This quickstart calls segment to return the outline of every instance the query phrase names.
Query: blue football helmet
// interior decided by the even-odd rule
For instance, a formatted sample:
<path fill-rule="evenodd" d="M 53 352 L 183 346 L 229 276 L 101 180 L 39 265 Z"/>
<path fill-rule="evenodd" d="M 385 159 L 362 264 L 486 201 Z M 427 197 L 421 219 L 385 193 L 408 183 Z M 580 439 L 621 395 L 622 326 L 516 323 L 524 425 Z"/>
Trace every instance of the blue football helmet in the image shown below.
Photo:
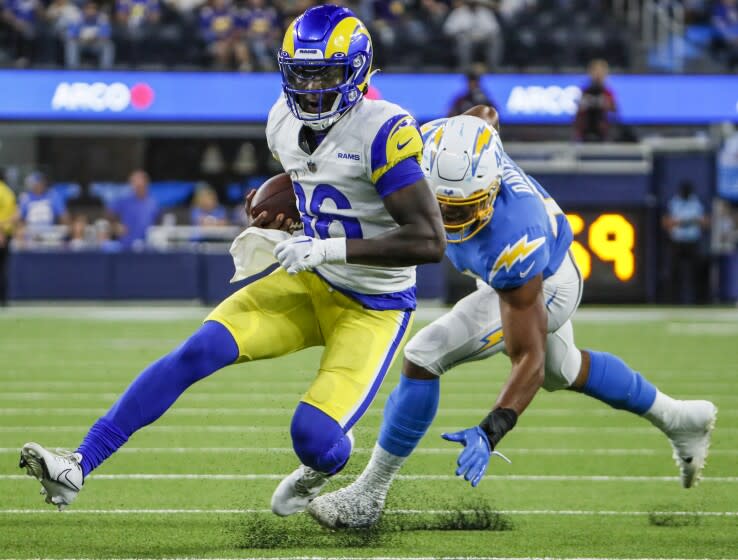
<path fill-rule="evenodd" d="M 283 88 L 289 108 L 296 117 L 315 130 L 324 130 L 333 124 L 352 107 L 360 101 L 367 89 L 370 78 L 373 53 L 371 38 L 365 26 L 349 9 L 332 5 L 321 5 L 307 10 L 288 27 L 278 56 Z"/>

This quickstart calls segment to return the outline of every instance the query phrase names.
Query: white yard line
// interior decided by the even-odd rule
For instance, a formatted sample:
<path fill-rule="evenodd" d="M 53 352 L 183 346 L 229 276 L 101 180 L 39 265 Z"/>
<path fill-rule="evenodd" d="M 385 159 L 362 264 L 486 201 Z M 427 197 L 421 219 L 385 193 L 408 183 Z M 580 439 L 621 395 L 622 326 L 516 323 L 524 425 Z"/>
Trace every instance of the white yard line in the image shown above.
<path fill-rule="evenodd" d="M 261 401 L 272 399 L 293 399 L 300 396 L 301 391 L 286 392 L 282 391 L 256 393 L 244 391 L 243 393 L 233 392 L 219 392 L 201 393 L 195 392 L 187 393 L 184 398 L 194 401 L 211 401 L 215 402 L 225 400 L 248 401 L 252 400 Z M 60 392 L 41 392 L 37 391 L 27 392 L 18 392 L 2 391 L 0 395 L 0 400 L 19 401 L 60 400 Z M 71 392 L 62 396 L 65 402 L 80 400 L 109 400 L 118 398 L 122 393 L 106 392 Z M 304 389 L 308 388 L 306 383 Z"/>
<path fill-rule="evenodd" d="M 174 349 L 182 343 L 182 339 L 178 338 L 170 338 L 158 337 L 154 338 L 124 337 L 115 337 L 117 338 L 104 339 L 95 341 L 95 348 L 99 350 L 116 350 L 121 352 L 128 351 L 132 349 L 152 349 L 154 350 L 164 348 Z M 39 348 L 39 344 L 37 340 L 31 339 L 22 339 L 12 341 L 14 350 L 20 350 L 27 352 L 35 350 Z M 81 338 L 67 342 L 67 347 L 72 349 L 76 348 L 85 351 L 89 348 L 85 339 Z"/>
<path fill-rule="evenodd" d="M 263 404 L 269 401 L 286 401 L 285 406 L 268 408 L 234 407 L 208 407 L 198 408 L 178 406 L 171 410 L 183 414 L 211 413 L 225 415 L 249 415 L 253 414 L 274 415 L 283 415 L 285 408 L 292 409 L 303 392 L 237 393 L 195 393 L 184 395 L 183 400 L 213 404 L 223 401 L 242 401 L 246 403 L 253 401 Z M 526 411 L 526 417 L 545 416 L 545 417 L 586 416 L 603 417 L 618 416 L 622 413 L 613 409 L 600 406 L 596 408 L 575 406 L 552 408 L 534 405 Z M 0 401 L 10 401 L 16 404 L 20 401 L 27 401 L 31 402 L 49 400 L 58 402 L 60 397 L 59 393 L 49 392 L 0 392 Z M 65 403 L 93 400 L 102 401 L 112 401 L 120 397 L 119 393 L 73 393 L 64 396 Z M 441 407 L 437 414 L 451 416 L 465 416 L 476 413 L 469 408 Z M 14 414 L 6 411 L 15 411 L 19 414 L 30 412 L 37 413 L 38 408 L 24 407 L 0 408 L 0 415 Z M 458 394 L 444 395 L 444 402 L 453 401 L 467 401 L 471 399 Z M 720 416 L 738 416 L 738 409 L 729 409 L 723 408 L 720 412 Z M 71 407 L 67 409 L 86 413 L 100 410 L 86 407 Z M 707 400 L 726 400 L 726 395 L 706 395 Z M 66 408 L 44 408 L 40 411 L 57 414 Z M 371 415 L 378 415 L 382 412 L 376 408 L 366 412 Z M 738 395 L 727 395 L 730 398 L 738 398 Z M 593 399 L 586 404 L 596 404 Z"/>
<path fill-rule="evenodd" d="M 641 448 L 531 448 L 501 447 L 504 452 L 511 455 L 531 455 L 568 456 L 572 455 L 593 456 L 662 456 L 668 453 L 665 449 Z M 290 447 L 123 447 L 116 453 L 193 454 L 209 454 L 213 453 L 266 455 L 273 454 L 285 454 L 294 455 L 294 450 Z M 447 455 L 456 456 L 460 450 L 456 447 L 449 446 L 448 448 L 419 448 L 413 451 L 413 455 Z M 710 449 L 710 456 L 738 456 L 738 449 Z M 0 447 L 0 454 L 19 454 L 19 447 Z M 372 448 L 356 447 L 352 452 L 360 454 L 368 454 L 372 453 Z"/>
<path fill-rule="evenodd" d="M 88 320 L 97 321 L 160 321 L 203 320 L 211 310 L 200 306 L 187 307 L 182 305 L 162 306 L 112 306 L 104 304 L 100 305 L 12 305 L 0 313 L 0 320 L 6 319 L 11 320 L 22 318 L 37 318 L 58 319 L 72 321 Z"/>
<path fill-rule="evenodd" d="M 290 473 L 278 474 L 220 474 L 190 473 L 168 474 L 130 473 L 128 474 L 93 474 L 89 477 L 96 480 L 112 481 L 127 480 L 187 480 L 210 481 L 239 481 L 282 480 Z M 488 480 L 495 481 L 562 482 L 632 482 L 636 483 L 647 482 L 667 482 L 672 483 L 680 480 L 677 476 L 626 476 L 604 475 L 496 475 Z M 416 481 L 444 481 L 459 480 L 455 475 L 435 475 L 431 474 L 413 475 L 400 475 L 395 476 L 397 480 Z M 703 477 L 702 481 L 725 483 L 738 483 L 738 477 L 712 477 Z M 14 475 L 0 474 L 0 480 L 25 480 L 28 475 Z M 350 480 L 355 480 L 355 475 L 334 475 L 333 479 Z"/>
<path fill-rule="evenodd" d="M 207 414 L 231 416 L 250 416 L 254 415 L 271 416 L 282 416 L 287 411 L 293 411 L 296 402 L 301 396 L 297 393 L 255 393 L 242 395 L 224 394 L 224 395 L 237 398 L 231 400 L 256 401 L 262 405 L 271 398 L 276 402 L 272 408 L 254 408 L 246 405 L 238 407 L 193 407 L 177 406 L 171 409 L 168 414 L 194 415 Z M 526 417 L 610 417 L 622 416 L 622 412 L 609 408 L 584 408 L 571 406 L 566 408 L 548 408 L 535 406 L 525 411 Z M 101 414 L 106 411 L 100 408 L 84 407 L 53 408 L 29 406 L 23 407 L 0 408 L 0 415 L 20 415 L 44 413 L 56 415 Z M 481 412 L 471 408 L 440 407 L 437 416 L 478 416 Z M 738 416 L 738 409 L 730 409 L 723 407 L 719 413 L 720 417 Z M 208 399 L 197 398 L 193 395 L 182 398 L 186 400 L 217 403 L 222 398 Z M 32 398 L 26 399 L 17 399 L 8 394 L 0 394 L 0 401 L 37 400 Z M 364 415 L 377 416 L 384 414 L 380 407 L 366 411 Z M 111 394 L 109 397 L 102 397 L 98 400 L 113 400 L 119 395 Z M 704 398 L 713 401 L 726 398 L 713 396 Z M 73 398 L 65 398 L 66 402 L 73 401 L 79 395 L 74 395 Z M 443 400 L 447 403 L 454 395 L 450 395 Z M 58 393 L 54 400 L 58 400 Z"/>
<path fill-rule="evenodd" d="M 600 427 L 594 426 L 516 426 L 515 433 L 579 434 L 615 434 L 664 437 L 659 431 L 652 427 L 620 426 L 622 427 L 604 426 Z M 217 425 L 206 425 L 146 426 L 145 432 L 188 433 L 289 433 L 289 427 L 287 423 L 283 426 Z M 91 425 L 87 425 L 46 425 L 0 426 L 0 433 L 51 432 L 74 433 L 88 431 Z M 429 429 L 430 433 L 438 433 L 458 430 L 460 426 L 435 426 Z M 738 433 L 738 427 L 719 427 L 719 432 L 725 434 L 733 434 Z M 377 426 L 360 426 L 356 428 L 361 432 L 367 432 L 376 433 Z"/>
<path fill-rule="evenodd" d="M 14 395 L 18 389 L 20 393 L 39 393 L 44 392 L 58 396 L 60 392 L 47 390 L 51 389 L 72 389 L 72 391 L 64 391 L 64 395 L 70 394 L 85 393 L 100 395 L 105 394 L 120 394 L 103 391 L 113 389 L 124 390 L 133 378 L 125 376 L 118 381 L 62 380 L 34 380 L 0 379 L 0 394 Z M 240 396 L 232 391 L 251 391 L 256 386 L 270 386 L 282 389 L 285 384 L 306 387 L 305 383 L 311 381 L 307 376 L 305 381 L 276 379 L 232 382 L 228 381 L 221 381 L 216 377 L 212 377 L 194 391 L 186 394 L 209 395 L 230 395 L 234 398 Z M 715 371 L 709 372 L 683 371 L 675 370 L 661 371 L 649 371 L 650 375 L 669 378 L 668 382 L 670 386 L 692 386 L 702 389 L 709 387 L 734 388 L 736 382 L 727 380 L 722 381 L 704 380 L 706 376 L 715 375 Z M 472 382 L 500 382 L 504 380 L 494 373 L 478 375 L 474 375 L 469 372 L 458 378 L 448 375 L 443 378 L 443 385 L 454 382 L 467 386 Z M 25 372 L 15 371 L 8 374 L 26 377 Z M 689 379 L 680 379 L 673 376 L 689 375 Z M 99 392 L 91 392 L 95 388 L 104 390 Z M 733 373 L 725 372 L 726 377 Z M 48 391 L 37 391 L 44 388 Z M 222 391 L 212 391 L 217 388 Z M 455 388 L 454 393 L 460 392 Z"/>
<path fill-rule="evenodd" d="M 254 379 L 247 381 L 232 382 L 220 381 L 215 377 L 208 380 L 201 386 L 186 394 L 215 395 L 226 392 L 234 398 L 240 395 L 258 389 L 263 393 L 287 392 L 304 393 L 313 379 L 313 370 L 308 367 L 299 379 L 291 378 L 285 379 L 278 376 L 270 379 Z M 21 381 L 16 378 L 28 377 L 27 372 L 0 372 L 0 394 L 14 394 L 10 389 L 73 389 L 63 393 L 63 396 L 94 388 L 124 391 L 133 379 L 137 372 L 132 370 L 121 375 L 118 382 L 104 381 L 89 381 L 98 374 L 89 375 L 86 379 L 69 379 L 62 381 Z M 677 388 L 682 392 L 684 386 L 690 387 L 690 393 L 698 394 L 703 398 L 738 398 L 736 395 L 727 394 L 722 390 L 733 388 L 734 384 L 729 381 L 704 379 L 704 377 L 716 376 L 716 372 L 684 372 L 672 371 L 653 374 L 654 380 L 657 376 L 663 380 L 654 382 L 662 384 L 672 392 Z M 445 376 L 441 385 L 444 396 L 467 395 L 479 395 L 479 386 L 499 385 L 506 380 L 507 373 L 505 369 L 480 374 L 466 373 L 459 376 L 449 375 Z M 729 379 L 733 371 L 717 374 L 723 379 Z M 106 370 L 100 374 L 109 379 L 113 376 Z M 689 375 L 689 379 L 678 379 L 673 376 Z M 390 386 L 394 386 L 397 380 L 389 380 Z M 18 391 L 22 392 L 50 392 L 48 391 Z M 89 368 L 97 371 L 100 367 Z M 80 369 L 78 365 L 73 370 Z M 88 369 L 88 365 L 81 368 Z M 12 376 L 16 379 L 7 379 Z"/>
<path fill-rule="evenodd" d="M 207 415 L 226 416 L 248 416 L 252 415 L 265 416 L 281 416 L 288 412 L 292 412 L 295 407 L 253 408 L 244 407 L 234 408 L 212 408 L 204 407 L 200 408 L 180 407 L 175 407 L 168 411 L 168 415 L 197 416 Z M 53 407 L 39 409 L 34 407 L 20 408 L 0 408 L 0 415 L 4 416 L 25 415 L 36 415 L 40 413 L 58 416 L 101 415 L 107 412 L 107 408 L 79 407 L 67 407 L 63 408 Z M 376 411 L 377 415 L 382 411 Z"/>
<path fill-rule="evenodd" d="M 295 402 L 300 399 L 297 398 L 277 404 L 270 408 L 256 408 L 248 406 L 234 407 L 191 407 L 175 406 L 167 412 L 168 417 L 191 416 L 222 417 L 226 416 L 237 417 L 288 417 L 293 413 Z M 40 414 L 54 416 L 101 416 L 107 412 L 107 408 L 81 407 L 60 408 L 56 407 L 29 407 L 20 407 L 0 408 L 0 416 L 36 416 Z M 573 407 L 556 409 L 534 408 L 526 412 L 526 418 L 543 417 L 547 418 L 558 417 L 562 418 L 574 416 L 578 418 L 582 416 L 595 417 L 611 417 L 616 418 L 620 415 L 615 411 L 606 408 L 591 410 L 576 409 Z M 438 410 L 437 417 L 457 417 L 466 418 L 479 416 L 480 412 L 473 408 L 442 408 Z M 374 407 L 364 413 L 363 417 L 375 417 L 384 415 L 381 407 Z M 723 417 L 731 417 L 738 416 L 738 409 L 730 409 L 723 407 L 719 414 Z M 726 431 L 721 426 L 720 431 Z"/>
<path fill-rule="evenodd" d="M 172 433 L 186 432 L 193 433 L 277 433 L 283 432 L 288 435 L 290 426 L 267 426 L 211 425 L 205 426 L 199 425 L 189 426 L 185 425 L 177 426 L 157 426 L 156 425 L 146 427 L 146 431 Z M 20 433 L 33 431 L 70 433 L 85 432 L 90 429 L 91 425 L 64 426 L 55 425 L 53 426 L 0 426 L 0 433 Z"/>
<path fill-rule="evenodd" d="M 509 515 L 555 516 L 559 515 L 572 516 L 635 516 L 662 515 L 714 517 L 738 517 L 738 511 L 629 511 L 607 510 L 491 510 L 490 513 Z M 71 508 L 64 511 L 63 515 L 73 514 L 86 515 L 136 515 L 140 514 L 161 515 L 183 515 L 190 514 L 194 515 L 211 514 L 237 515 L 272 514 L 271 509 L 228 509 L 192 508 L 170 509 L 83 509 Z M 472 514 L 479 513 L 479 510 L 425 509 L 387 509 L 384 513 L 388 515 L 437 515 Z M 9 509 L 0 509 L 0 514 L 9 515 L 16 514 L 20 515 L 59 514 L 52 508 L 26 509 Z"/>

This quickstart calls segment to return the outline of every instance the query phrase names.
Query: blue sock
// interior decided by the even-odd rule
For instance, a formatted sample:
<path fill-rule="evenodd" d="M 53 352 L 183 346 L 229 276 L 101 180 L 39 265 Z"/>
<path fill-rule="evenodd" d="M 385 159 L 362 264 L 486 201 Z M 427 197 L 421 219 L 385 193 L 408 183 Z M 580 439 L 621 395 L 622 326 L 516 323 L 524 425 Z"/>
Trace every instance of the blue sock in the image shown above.
<path fill-rule="evenodd" d="M 410 455 L 424 435 L 434 419 L 438 406 L 440 394 L 440 379 L 423 380 L 411 379 L 401 374 L 399 383 L 391 393 L 384 410 L 384 418 L 378 441 L 379 445 L 387 452 L 402 457 L 406 457 Z"/>
<path fill-rule="evenodd" d="M 139 375 L 107 413 L 94 424 L 77 450 L 83 457 L 81 464 L 84 477 L 121 447 L 134 432 L 158 419 L 188 387 L 197 381 L 234 362 L 240 356 L 237 344 L 228 330 L 220 323 L 208 321 L 186 341 L 181 346 L 148 367 Z"/>
<path fill-rule="evenodd" d="M 639 373 L 634 371 L 619 358 L 611 354 L 602 352 L 588 351 L 591 358 L 589 373 L 587 380 L 581 391 L 617 409 L 623 409 L 640 415 L 648 411 L 654 402 L 657 392 L 656 388 Z"/>
<path fill-rule="evenodd" d="M 291 427 L 291 434 L 295 453 L 303 464 L 318 471 L 332 475 L 342 470 L 348 461 L 352 448 L 351 442 L 338 422 L 319 409 L 307 403 L 300 402 L 293 416 Z"/>
<path fill-rule="evenodd" d="M 127 442 L 128 436 L 124 433 L 113 423 L 103 417 L 97 420 L 95 424 L 91 427 L 82 444 L 77 450 L 83 457 L 81 464 L 84 478 L 96 467 L 111 455 L 119 448 Z"/>

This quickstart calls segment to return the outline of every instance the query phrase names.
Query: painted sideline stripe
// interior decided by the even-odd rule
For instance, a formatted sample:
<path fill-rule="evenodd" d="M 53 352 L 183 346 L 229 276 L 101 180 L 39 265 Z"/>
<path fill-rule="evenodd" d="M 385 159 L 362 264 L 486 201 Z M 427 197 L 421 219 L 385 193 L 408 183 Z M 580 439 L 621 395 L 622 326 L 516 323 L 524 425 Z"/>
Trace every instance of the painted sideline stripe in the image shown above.
<path fill-rule="evenodd" d="M 607 510 L 494 510 L 490 513 L 496 513 L 506 515 L 523 515 L 546 516 L 555 515 L 578 516 L 637 516 L 662 515 L 712 517 L 738 517 L 738 511 L 629 511 Z M 239 514 L 272 514 L 271 509 L 213 509 L 193 508 L 171 509 L 81 509 L 72 508 L 64 510 L 63 515 L 74 514 L 128 515 L 145 514 L 159 515 L 206 514 L 222 514 L 226 515 Z M 390 515 L 433 515 L 476 514 L 479 510 L 426 509 L 387 509 L 384 513 Z M 17 514 L 21 515 L 54 514 L 60 513 L 52 508 L 40 509 L 0 509 L 0 514 Z"/>
<path fill-rule="evenodd" d="M 69 320 L 140 321 L 167 321 L 189 319 L 203 319 L 210 311 L 210 307 L 188 306 L 112 306 L 103 304 L 99 306 L 85 305 L 52 305 L 46 306 L 24 305 L 11 305 L 0 314 L 0 319 L 37 318 L 57 318 Z M 635 323 L 665 321 L 702 321 L 714 323 L 720 321 L 738 321 L 738 309 L 730 308 L 680 307 L 650 308 L 628 307 L 609 308 L 585 307 L 577 310 L 573 322 L 610 322 Z M 420 321 L 432 320 L 450 311 L 450 307 L 440 306 L 420 300 L 416 316 Z"/>
<path fill-rule="evenodd" d="M 666 325 L 666 333 L 684 336 L 703 336 L 707 335 L 716 336 L 735 336 L 738 332 L 738 324 L 729 322 L 719 323 L 675 323 L 671 322 Z"/>
<path fill-rule="evenodd" d="M 653 427 L 624 426 L 620 427 L 604 426 L 600 427 L 592 426 L 516 426 L 515 433 L 522 433 L 583 434 L 590 433 L 599 434 L 603 433 L 614 434 L 657 436 L 663 438 L 663 434 Z M 209 426 L 194 425 L 158 426 L 154 425 L 145 427 L 146 432 L 207 433 L 289 433 L 289 426 L 207 425 Z M 84 432 L 90 429 L 90 425 L 59 426 L 37 425 L 26 425 L 24 426 L 0 426 L 0 433 L 37 432 L 69 432 L 73 433 Z M 429 433 L 437 434 L 448 431 L 458 431 L 459 426 L 430 427 Z M 359 433 L 368 432 L 375 434 L 378 426 L 357 426 Z M 738 433 L 738 428 L 718 426 L 717 430 L 721 433 Z"/>
<path fill-rule="evenodd" d="M 597 448 L 593 449 L 581 448 L 527 448 L 505 447 L 504 451 L 509 454 L 528 455 L 550 455 L 554 456 L 583 455 L 606 456 L 662 456 L 667 453 L 664 449 L 641 448 Z M 264 454 L 285 454 L 294 455 L 294 450 L 290 447 L 122 447 L 115 453 L 159 453 L 163 454 L 214 453 L 239 453 L 259 455 Z M 413 451 L 412 455 L 451 455 L 456 456 L 459 452 L 458 448 L 449 446 L 448 448 L 418 448 Z M 710 455 L 738 456 L 738 449 L 710 449 Z M 19 454 L 20 447 L 0 447 L 0 454 Z M 370 454 L 374 449 L 357 447 L 352 452 L 360 454 Z"/>
<path fill-rule="evenodd" d="M 125 474 L 93 474 L 88 477 L 97 480 L 208 480 L 231 481 L 281 480 L 290 473 L 278 474 L 224 474 L 190 473 L 156 474 L 148 473 L 129 473 Z M 605 475 L 495 475 L 489 480 L 526 481 L 541 481 L 558 482 L 575 481 L 598 482 L 670 482 L 679 481 L 680 477 L 672 476 L 627 476 Z M 396 480 L 428 480 L 443 481 L 458 480 L 459 477 L 452 475 L 436 475 L 432 474 L 406 475 L 396 475 Z M 732 477 L 711 477 L 702 477 L 701 481 L 731 483 L 738 483 L 738 476 Z M 0 480 L 25 480 L 28 475 L 14 475 L 0 474 Z M 342 475 L 338 474 L 331 479 L 355 480 L 357 475 Z"/>

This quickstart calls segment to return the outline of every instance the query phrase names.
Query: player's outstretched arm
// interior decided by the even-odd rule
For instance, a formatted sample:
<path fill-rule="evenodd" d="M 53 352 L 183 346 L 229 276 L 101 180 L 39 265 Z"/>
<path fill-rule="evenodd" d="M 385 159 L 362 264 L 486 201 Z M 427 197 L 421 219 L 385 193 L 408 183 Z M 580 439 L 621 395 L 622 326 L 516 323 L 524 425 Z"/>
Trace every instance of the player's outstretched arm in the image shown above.
<path fill-rule="evenodd" d="M 524 411 L 542 385 L 544 378 L 545 349 L 547 329 L 547 316 L 542 288 L 542 276 L 538 275 L 520 287 L 510 290 L 498 291 L 500 298 L 500 307 L 505 346 L 512 365 L 511 375 L 503 388 L 495 404 L 495 408 L 513 409 L 518 416 Z"/>
<path fill-rule="evenodd" d="M 446 246 L 445 234 L 438 204 L 424 178 L 390 194 L 383 199 L 384 206 L 399 226 L 384 234 L 368 239 L 347 239 L 346 244 L 346 256 L 349 263 L 383 266 L 406 266 L 440 261 L 443 257 Z"/>
<path fill-rule="evenodd" d="M 457 461 L 456 473 L 476 487 L 485 473 L 491 456 L 497 444 L 507 432 L 513 428 L 519 415 L 524 411 L 542 385 L 544 377 L 545 347 L 547 326 L 547 316 L 542 293 L 542 276 L 538 275 L 524 285 L 510 290 L 499 290 L 502 325 L 506 349 L 512 363 L 511 375 L 500 393 L 492 411 L 478 426 L 450 434 L 443 434 L 444 439 L 462 444 L 464 448 Z"/>

